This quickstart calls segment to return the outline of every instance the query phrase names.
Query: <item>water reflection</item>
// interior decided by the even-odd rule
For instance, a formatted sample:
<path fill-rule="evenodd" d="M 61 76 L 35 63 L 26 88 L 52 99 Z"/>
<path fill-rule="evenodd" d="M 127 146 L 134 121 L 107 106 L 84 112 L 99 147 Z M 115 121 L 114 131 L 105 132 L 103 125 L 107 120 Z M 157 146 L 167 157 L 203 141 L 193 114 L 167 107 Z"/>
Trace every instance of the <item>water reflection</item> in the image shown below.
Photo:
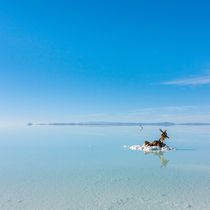
<path fill-rule="evenodd" d="M 161 164 L 160 168 L 166 168 L 169 161 L 170 160 L 168 160 L 164 158 L 164 153 L 166 152 L 162 151 L 145 151 L 144 154 L 147 155 L 152 154 L 156 156 L 158 156 L 158 157 L 160 160 Z"/>

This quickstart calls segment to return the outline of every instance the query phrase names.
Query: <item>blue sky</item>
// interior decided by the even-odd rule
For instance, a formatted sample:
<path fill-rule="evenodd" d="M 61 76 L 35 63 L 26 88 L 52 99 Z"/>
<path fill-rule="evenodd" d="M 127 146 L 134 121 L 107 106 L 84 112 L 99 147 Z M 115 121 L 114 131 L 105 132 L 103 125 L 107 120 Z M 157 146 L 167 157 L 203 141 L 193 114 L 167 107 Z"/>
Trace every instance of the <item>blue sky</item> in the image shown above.
<path fill-rule="evenodd" d="M 0 118 L 1 124 L 13 122 L 20 122 L 85 121 L 175 121 L 210 121 L 210 21 L 210 1 L 91 1 L 40 1 L 1 1 L 0 14 Z"/>

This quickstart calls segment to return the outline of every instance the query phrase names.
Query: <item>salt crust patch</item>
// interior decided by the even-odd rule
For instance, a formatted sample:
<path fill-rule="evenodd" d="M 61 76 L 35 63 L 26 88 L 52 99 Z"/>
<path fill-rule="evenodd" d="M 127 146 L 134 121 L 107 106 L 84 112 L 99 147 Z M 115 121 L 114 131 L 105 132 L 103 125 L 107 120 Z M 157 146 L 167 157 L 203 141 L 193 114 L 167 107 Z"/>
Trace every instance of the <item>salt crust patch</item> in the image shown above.
<path fill-rule="evenodd" d="M 171 147 L 170 147 L 166 145 L 164 147 L 154 146 L 146 146 L 144 143 L 142 146 L 138 145 L 134 145 L 130 146 L 125 145 L 122 147 L 127 148 L 131 150 L 135 150 L 150 151 L 164 151 L 175 150 L 175 148 Z"/>

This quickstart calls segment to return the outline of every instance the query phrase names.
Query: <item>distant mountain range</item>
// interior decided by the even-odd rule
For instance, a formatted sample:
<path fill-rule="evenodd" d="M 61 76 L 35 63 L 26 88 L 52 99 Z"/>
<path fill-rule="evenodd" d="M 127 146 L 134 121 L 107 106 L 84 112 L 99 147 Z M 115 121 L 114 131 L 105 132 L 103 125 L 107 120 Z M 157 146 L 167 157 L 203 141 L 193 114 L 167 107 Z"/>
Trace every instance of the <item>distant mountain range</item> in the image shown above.
<path fill-rule="evenodd" d="M 67 123 L 62 122 L 48 123 L 31 123 L 31 122 L 26 125 L 30 126 L 39 125 L 58 126 L 167 126 L 184 125 L 197 126 L 210 125 L 210 123 L 193 122 L 191 123 L 182 123 L 164 122 L 145 123 L 143 122 L 105 122 L 101 121 L 103 122 L 71 122 Z"/>

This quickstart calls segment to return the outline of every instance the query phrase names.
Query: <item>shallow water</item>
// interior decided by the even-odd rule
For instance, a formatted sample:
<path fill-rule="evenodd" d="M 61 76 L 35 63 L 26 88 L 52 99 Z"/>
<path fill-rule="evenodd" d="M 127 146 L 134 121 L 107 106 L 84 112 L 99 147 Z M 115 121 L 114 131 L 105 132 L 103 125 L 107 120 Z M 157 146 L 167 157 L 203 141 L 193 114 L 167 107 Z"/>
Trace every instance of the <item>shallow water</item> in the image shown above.
<path fill-rule="evenodd" d="M 178 126 L 168 127 L 169 145 L 175 147 L 175 151 L 156 153 L 145 153 L 141 151 L 132 151 L 123 147 L 123 145 L 143 144 L 144 140 L 154 140 L 160 136 L 159 127 L 146 127 L 140 132 L 137 127 L 102 127 L 38 126 L 0 128 L 0 209 L 4 210 L 27 210 L 54 210 L 97 209 L 153 209 L 197 209 L 210 209 L 210 126 Z"/>

